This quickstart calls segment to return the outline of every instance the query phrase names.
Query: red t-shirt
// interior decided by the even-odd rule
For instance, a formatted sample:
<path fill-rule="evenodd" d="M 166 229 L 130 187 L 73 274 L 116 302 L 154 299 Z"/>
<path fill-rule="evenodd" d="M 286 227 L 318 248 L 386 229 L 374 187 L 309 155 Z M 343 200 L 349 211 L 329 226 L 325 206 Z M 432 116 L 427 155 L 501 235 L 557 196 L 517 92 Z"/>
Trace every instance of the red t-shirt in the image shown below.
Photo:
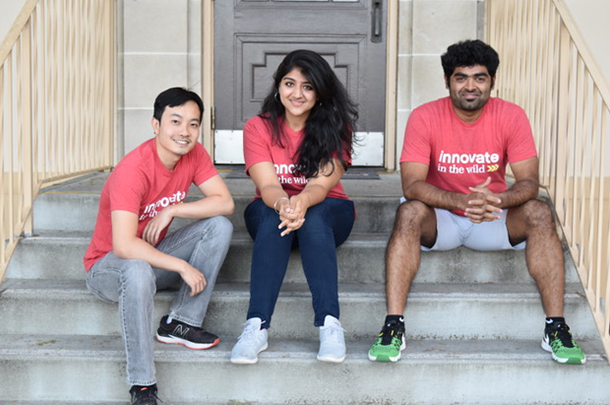
<path fill-rule="evenodd" d="M 294 171 L 298 158 L 296 154 L 304 136 L 304 131 L 294 131 L 287 125 L 282 124 L 285 137 L 283 139 L 284 147 L 273 143 L 272 140 L 271 129 L 267 121 L 259 116 L 255 116 L 246 122 L 243 133 L 244 157 L 247 171 L 253 165 L 262 162 L 272 162 L 281 185 L 289 196 L 297 195 L 302 192 L 308 182 L 307 177 L 300 175 L 295 175 Z M 327 197 L 344 199 L 348 198 L 340 182 L 328 192 Z M 347 158 L 347 164 L 351 166 L 351 155 L 344 153 Z M 260 190 L 256 187 L 256 197 L 261 198 Z"/>
<path fill-rule="evenodd" d="M 416 162 L 428 165 L 427 182 L 444 190 L 468 194 L 469 187 L 478 185 L 491 176 L 491 182 L 488 188 L 496 194 L 507 190 L 505 174 L 507 164 L 537 156 L 530 123 L 523 109 L 516 105 L 498 98 L 490 98 L 478 119 L 472 123 L 465 123 L 454 112 L 450 96 L 419 106 L 410 115 L 406 129 L 400 162 Z"/>
<path fill-rule="evenodd" d="M 145 142 L 125 156 L 108 177 L 101 194 L 96 225 L 92 239 L 84 258 L 85 269 L 89 271 L 93 264 L 112 250 L 112 233 L 111 212 L 117 210 L 137 213 L 139 218 L 137 237 L 141 237 L 146 224 L 165 207 L 184 202 L 191 184 L 199 185 L 218 174 L 206 150 L 198 142 L 192 151 L 180 158 L 173 171 L 167 169 L 159 159 L 154 138 Z M 159 242 L 164 238 L 170 225 L 161 232 Z"/>

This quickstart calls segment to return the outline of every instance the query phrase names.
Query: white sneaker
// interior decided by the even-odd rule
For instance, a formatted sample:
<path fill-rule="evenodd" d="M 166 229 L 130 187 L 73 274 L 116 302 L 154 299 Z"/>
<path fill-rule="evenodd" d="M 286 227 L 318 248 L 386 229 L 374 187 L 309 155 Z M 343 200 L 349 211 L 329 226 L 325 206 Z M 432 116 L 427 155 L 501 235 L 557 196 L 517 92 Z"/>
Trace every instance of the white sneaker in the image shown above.
<path fill-rule="evenodd" d="M 324 323 L 324 326 L 319 328 L 320 338 L 320 348 L 317 356 L 317 360 L 321 361 L 339 363 L 345 360 L 346 354 L 346 349 L 344 337 L 344 331 L 338 319 L 330 315 L 326 315 Z"/>
<path fill-rule="evenodd" d="M 268 348 L 268 333 L 267 329 L 261 329 L 262 321 L 259 317 L 249 318 L 245 324 L 244 329 L 233 349 L 232 349 L 230 361 L 235 364 L 255 364 L 258 360 L 258 354 Z"/>

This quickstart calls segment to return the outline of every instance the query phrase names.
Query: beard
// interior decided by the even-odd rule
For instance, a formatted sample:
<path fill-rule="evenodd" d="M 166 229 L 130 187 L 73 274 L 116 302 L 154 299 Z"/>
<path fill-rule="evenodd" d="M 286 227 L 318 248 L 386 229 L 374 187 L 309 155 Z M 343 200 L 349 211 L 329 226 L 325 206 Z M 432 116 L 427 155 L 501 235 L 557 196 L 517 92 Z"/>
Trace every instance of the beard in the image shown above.
<path fill-rule="evenodd" d="M 478 91 L 474 92 L 467 92 L 463 91 L 454 96 L 452 93 L 452 100 L 454 104 L 459 108 L 466 111 L 473 111 L 477 110 L 481 108 L 486 104 L 489 99 L 489 95 L 483 96 L 481 92 Z M 463 97 L 466 94 L 475 94 L 479 97 L 469 100 Z"/>

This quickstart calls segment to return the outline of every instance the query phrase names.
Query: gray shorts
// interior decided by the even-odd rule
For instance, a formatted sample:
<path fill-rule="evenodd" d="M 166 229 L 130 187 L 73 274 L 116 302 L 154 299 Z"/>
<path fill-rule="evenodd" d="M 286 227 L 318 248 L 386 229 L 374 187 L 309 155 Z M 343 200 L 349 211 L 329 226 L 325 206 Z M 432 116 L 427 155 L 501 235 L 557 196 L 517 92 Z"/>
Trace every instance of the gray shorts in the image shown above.
<path fill-rule="evenodd" d="M 498 220 L 476 224 L 471 222 L 468 218 L 457 215 L 447 210 L 435 208 L 437 224 L 437 236 L 435 244 L 430 248 L 421 245 L 421 251 L 441 251 L 454 249 L 460 246 L 464 246 L 472 249 L 481 251 L 504 250 L 520 250 L 525 248 L 527 242 L 522 242 L 514 246 L 510 244 L 506 222 L 507 210 L 504 209 Z M 402 198 L 401 203 L 407 200 Z"/>

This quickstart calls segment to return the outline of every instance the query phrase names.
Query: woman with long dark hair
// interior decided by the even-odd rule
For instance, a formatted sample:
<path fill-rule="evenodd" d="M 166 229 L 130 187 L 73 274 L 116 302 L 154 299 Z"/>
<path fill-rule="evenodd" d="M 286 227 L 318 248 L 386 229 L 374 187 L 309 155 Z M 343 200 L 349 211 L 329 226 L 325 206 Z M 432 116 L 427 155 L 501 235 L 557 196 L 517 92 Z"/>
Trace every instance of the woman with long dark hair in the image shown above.
<path fill-rule="evenodd" d="M 244 214 L 248 231 L 254 240 L 251 270 L 250 301 L 245 328 L 231 354 L 231 362 L 239 364 L 250 364 L 258 362 L 258 354 L 267 348 L 268 331 L 274 309 L 287 267 L 291 248 L 299 246 L 304 271 L 312 296 L 315 316 L 314 325 L 320 328 L 320 347 L 317 357 L 319 361 L 340 362 L 345 358 L 344 332 L 339 319 L 338 286 L 336 248 L 346 240 L 352 228 L 355 216 L 353 203 L 347 198 L 340 181 L 351 162 L 357 111 L 347 92 L 327 62 L 316 52 L 297 49 L 286 56 L 275 73 L 272 90 L 264 100 L 261 113 L 247 122 L 244 128 L 244 153 L 247 172 L 256 185 L 256 199 L 248 205 Z"/>

